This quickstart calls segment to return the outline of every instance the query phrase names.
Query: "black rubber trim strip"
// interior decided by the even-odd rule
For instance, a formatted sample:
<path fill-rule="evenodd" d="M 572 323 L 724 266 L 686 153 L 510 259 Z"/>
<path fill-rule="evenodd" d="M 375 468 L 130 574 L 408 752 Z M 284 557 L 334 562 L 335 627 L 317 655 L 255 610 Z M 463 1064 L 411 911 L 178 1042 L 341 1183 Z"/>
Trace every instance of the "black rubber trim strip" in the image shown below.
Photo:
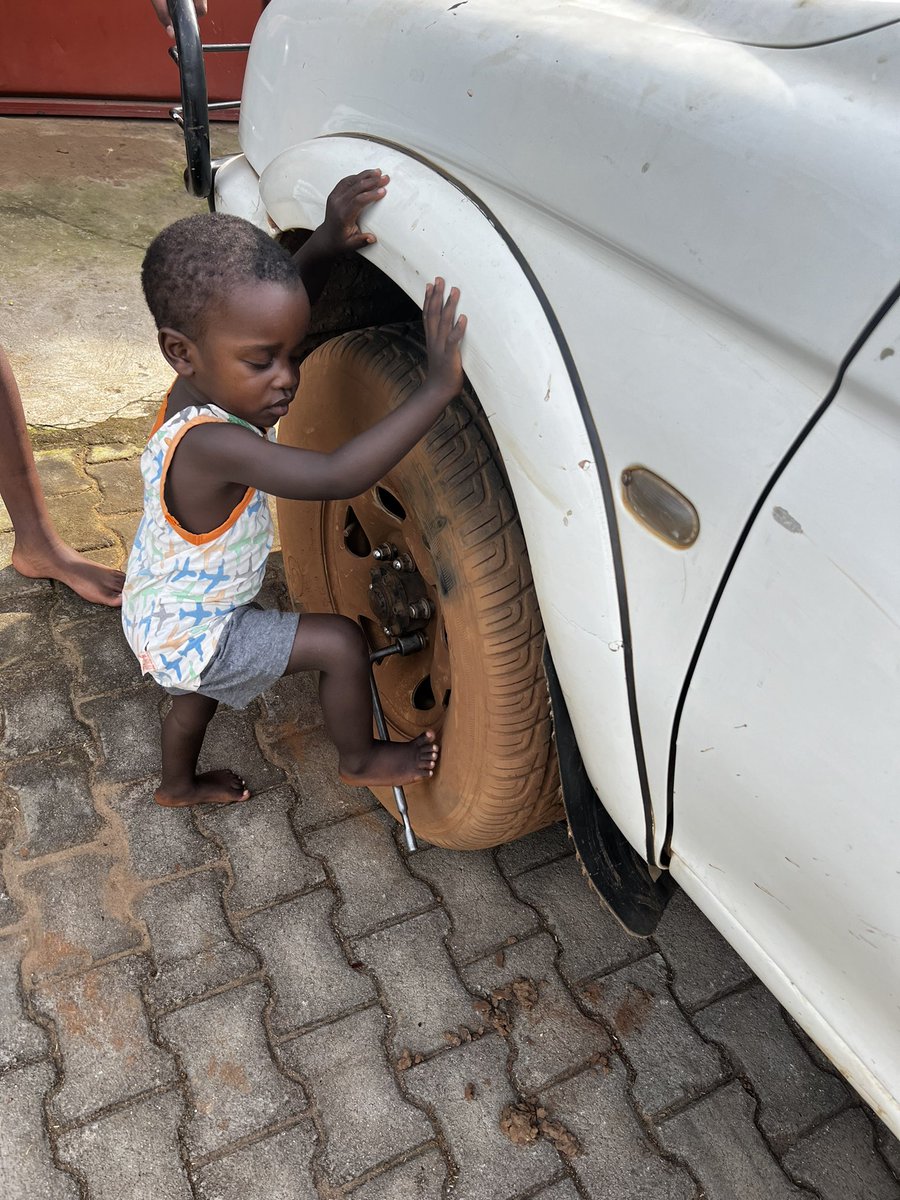
<path fill-rule="evenodd" d="M 729 559 L 706 616 L 683 683 L 674 715 L 668 758 L 665 837 L 660 857 L 660 865 L 666 868 L 670 864 L 674 829 L 674 796 L 677 743 L 683 711 L 694 673 L 722 596 L 749 534 L 775 486 L 803 443 L 837 396 L 846 373 L 856 356 L 890 310 L 900 299 L 899 282 L 866 324 L 843 359 L 830 389 L 796 436 L 751 510 Z"/>
<path fill-rule="evenodd" d="M 574 360 L 557 317 L 533 270 L 514 240 L 495 215 L 478 196 L 441 166 L 409 147 L 371 134 L 350 132 L 323 135 L 323 140 L 340 137 L 365 141 L 391 148 L 423 164 L 465 195 L 490 223 L 502 239 L 525 275 L 539 301 L 556 340 L 567 370 L 596 462 L 605 506 L 616 579 L 630 720 L 645 820 L 647 861 L 655 865 L 654 816 L 650 794 L 637 704 L 625 575 L 611 483 L 603 449 Z"/>
<path fill-rule="evenodd" d="M 785 44 L 745 41 L 738 39 L 722 39 L 752 48 L 789 51 L 819 48 L 832 45 L 862 37 L 900 23 L 900 19 L 895 18 L 844 34 L 818 41 Z"/>

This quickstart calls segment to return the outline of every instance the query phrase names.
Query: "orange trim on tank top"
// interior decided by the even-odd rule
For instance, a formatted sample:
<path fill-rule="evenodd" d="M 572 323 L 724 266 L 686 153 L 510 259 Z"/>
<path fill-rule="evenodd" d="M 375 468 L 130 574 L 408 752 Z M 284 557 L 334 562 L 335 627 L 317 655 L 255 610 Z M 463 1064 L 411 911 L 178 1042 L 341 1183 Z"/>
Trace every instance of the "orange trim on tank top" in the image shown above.
<path fill-rule="evenodd" d="M 177 378 L 170 386 L 166 393 L 161 405 L 157 413 L 149 435 L 148 441 L 156 434 L 165 422 L 168 402 L 169 398 L 177 380 Z"/>
<path fill-rule="evenodd" d="M 202 534 L 191 533 L 183 528 L 167 507 L 165 496 L 165 486 L 168 470 L 175 451 L 185 433 L 195 426 L 207 423 L 226 423 L 219 418 L 205 416 L 195 418 L 183 424 L 172 439 L 168 447 L 163 464 L 160 482 L 160 500 L 163 513 L 167 522 L 179 536 L 191 544 L 199 546 L 212 542 L 229 530 L 246 509 L 256 491 L 254 487 L 249 487 L 242 498 L 223 523 L 213 530 Z M 166 400 L 163 406 L 165 412 Z"/>

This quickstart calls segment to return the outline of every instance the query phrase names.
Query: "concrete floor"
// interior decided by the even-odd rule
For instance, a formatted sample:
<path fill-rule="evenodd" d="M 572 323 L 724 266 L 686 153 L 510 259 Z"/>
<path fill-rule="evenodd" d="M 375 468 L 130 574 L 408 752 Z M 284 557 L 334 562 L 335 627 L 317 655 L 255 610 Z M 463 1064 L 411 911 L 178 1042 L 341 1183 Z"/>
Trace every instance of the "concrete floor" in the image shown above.
<path fill-rule="evenodd" d="M 62 430 L 94 425 L 113 417 L 140 417 L 152 409 L 171 380 L 171 372 L 158 352 L 153 324 L 141 294 L 139 275 L 144 249 L 159 230 L 176 218 L 204 210 L 204 203 L 187 196 L 182 183 L 183 153 L 180 133 L 174 123 L 2 117 L 0 127 L 0 340 L 11 357 L 30 424 Z M 227 153 L 236 148 L 236 128 L 219 125 L 214 131 L 214 152 Z"/>

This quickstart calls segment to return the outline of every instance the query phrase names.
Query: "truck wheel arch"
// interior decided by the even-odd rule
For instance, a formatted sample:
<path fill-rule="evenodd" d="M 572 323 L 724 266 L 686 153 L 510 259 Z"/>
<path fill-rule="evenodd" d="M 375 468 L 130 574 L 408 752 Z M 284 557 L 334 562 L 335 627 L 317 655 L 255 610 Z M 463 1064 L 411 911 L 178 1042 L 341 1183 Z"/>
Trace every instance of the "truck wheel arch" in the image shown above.
<path fill-rule="evenodd" d="M 419 305 L 427 282 L 439 274 L 462 289 L 461 308 L 470 318 L 463 350 L 464 368 L 493 430 L 520 515 L 553 662 L 590 781 L 618 827 L 640 855 L 652 861 L 653 832 L 630 659 L 627 601 L 611 487 L 597 434 L 590 421 L 574 363 L 542 291 L 497 221 L 465 186 L 410 151 L 356 135 L 333 135 L 292 146 L 266 166 L 259 181 L 258 223 L 266 215 L 279 229 L 314 228 L 321 221 L 328 192 L 338 179 L 375 165 L 391 176 L 388 199 L 369 208 L 363 221 L 378 241 L 360 253 Z M 228 172 L 247 174 L 249 168 L 241 158 L 221 169 L 216 183 L 227 199 Z"/>

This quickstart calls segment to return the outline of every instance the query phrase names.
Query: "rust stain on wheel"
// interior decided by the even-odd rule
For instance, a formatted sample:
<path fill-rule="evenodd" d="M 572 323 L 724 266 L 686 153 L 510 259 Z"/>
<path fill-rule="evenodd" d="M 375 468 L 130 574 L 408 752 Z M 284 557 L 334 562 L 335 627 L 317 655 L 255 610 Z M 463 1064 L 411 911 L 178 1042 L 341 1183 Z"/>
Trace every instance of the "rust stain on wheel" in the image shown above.
<path fill-rule="evenodd" d="M 542 669 L 543 633 L 523 537 L 511 495 L 496 460 L 491 433 L 475 401 L 465 394 L 451 404 L 423 441 L 369 492 L 350 500 L 322 502 L 277 501 L 287 579 L 295 604 L 307 611 L 335 611 L 362 621 L 373 646 L 389 642 L 371 606 L 372 551 L 386 543 L 408 557 L 428 604 L 427 650 L 405 658 L 394 656 L 376 667 L 376 677 L 392 736 L 408 739 L 428 727 L 436 729 L 443 749 L 435 779 L 407 788 L 411 821 L 419 837 L 445 848 L 472 849 L 499 845 L 561 818 L 562 811 L 546 681 Z M 423 380 L 424 351 L 407 329 L 395 328 L 348 333 L 319 347 L 303 364 L 298 395 L 279 427 L 279 441 L 330 452 L 401 403 Z M 374 789 L 381 803 L 394 812 L 390 789 Z"/>

